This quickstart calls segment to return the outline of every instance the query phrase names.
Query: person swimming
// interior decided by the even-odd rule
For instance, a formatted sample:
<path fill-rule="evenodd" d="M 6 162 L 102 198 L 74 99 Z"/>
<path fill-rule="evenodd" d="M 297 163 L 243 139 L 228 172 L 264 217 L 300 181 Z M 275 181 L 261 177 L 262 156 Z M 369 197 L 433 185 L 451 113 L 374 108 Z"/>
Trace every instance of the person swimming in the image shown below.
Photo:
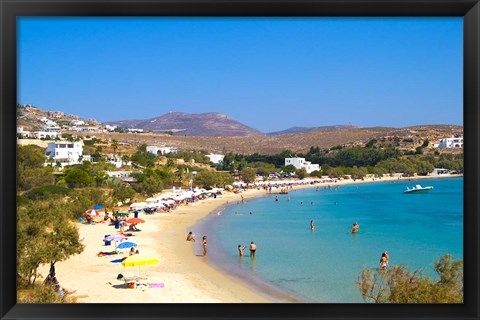
<path fill-rule="evenodd" d="M 359 224 L 356 222 L 355 222 L 352 227 L 351 232 L 351 233 L 355 233 L 357 232 L 359 228 Z"/>

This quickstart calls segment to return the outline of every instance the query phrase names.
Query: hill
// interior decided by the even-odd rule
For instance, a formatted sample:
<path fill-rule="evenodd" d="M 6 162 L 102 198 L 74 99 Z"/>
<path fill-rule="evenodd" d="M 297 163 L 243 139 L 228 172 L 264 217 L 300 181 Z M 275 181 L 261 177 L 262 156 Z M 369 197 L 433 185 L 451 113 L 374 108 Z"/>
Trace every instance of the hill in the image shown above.
<path fill-rule="evenodd" d="M 94 133 L 97 137 L 105 140 L 114 139 L 133 148 L 143 143 L 150 145 L 158 145 L 176 147 L 181 150 L 204 150 L 208 152 L 224 154 L 230 152 L 245 154 L 276 154 L 288 149 L 294 152 L 307 152 L 312 146 L 327 149 L 338 145 L 347 146 L 363 146 L 372 139 L 376 140 L 375 146 L 380 147 L 392 145 L 405 150 L 414 150 L 427 139 L 432 143 L 438 143 L 438 139 L 455 136 L 463 136 L 463 126 L 447 125 L 425 125 L 403 128 L 394 128 L 378 127 L 366 128 L 313 130 L 308 132 L 277 135 L 237 136 L 173 136 L 164 134 L 146 133 L 131 134 L 121 133 Z"/>
<path fill-rule="evenodd" d="M 223 114 L 214 112 L 209 113 L 193 114 L 178 112 L 171 112 L 159 117 L 143 120 L 127 120 L 108 122 L 105 124 L 115 125 L 127 128 L 137 128 L 158 133 L 162 133 L 170 131 L 174 136 L 242 136 L 263 135 L 263 133 L 247 126 Z"/>
<path fill-rule="evenodd" d="M 307 131 L 320 130 L 349 129 L 358 128 L 357 126 L 349 125 L 335 125 L 333 126 L 310 127 L 292 127 L 288 129 L 280 131 L 272 132 L 266 134 L 268 135 L 276 135 L 294 133 L 309 132 Z"/>
<path fill-rule="evenodd" d="M 84 121 L 86 125 L 98 125 L 99 123 L 94 119 L 83 119 L 79 116 L 73 114 L 69 115 L 64 114 L 64 112 L 60 111 L 47 111 L 32 105 L 23 105 L 17 104 L 17 126 L 22 126 L 26 130 L 34 131 L 38 130 L 42 130 L 48 124 L 40 119 L 48 119 L 57 126 L 61 127 L 67 125 L 74 120 L 80 120 Z"/>

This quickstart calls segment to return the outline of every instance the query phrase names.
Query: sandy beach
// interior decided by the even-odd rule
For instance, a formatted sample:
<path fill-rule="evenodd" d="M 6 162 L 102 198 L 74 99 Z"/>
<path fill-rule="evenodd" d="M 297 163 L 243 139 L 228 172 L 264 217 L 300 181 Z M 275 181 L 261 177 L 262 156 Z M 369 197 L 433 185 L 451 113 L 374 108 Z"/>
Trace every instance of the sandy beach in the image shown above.
<path fill-rule="evenodd" d="M 202 256 L 201 235 L 196 234 L 197 242 L 186 241 L 187 234 L 197 222 L 229 203 L 240 201 L 242 195 L 245 200 L 267 194 L 265 190 L 250 189 L 240 194 L 225 191 L 222 196 L 199 201 L 187 206 L 181 206 L 171 212 L 148 215 L 142 212 L 139 216 L 147 222 L 138 225 L 141 230 L 127 240 L 137 243 L 140 253 L 158 257 L 159 264 L 140 267 L 123 267 L 121 263 L 110 262 L 128 255 L 128 249 L 122 250 L 121 254 L 98 257 L 100 251 L 114 251 L 114 243 L 107 247 L 102 240 L 106 234 L 118 234 L 118 230 L 104 222 L 91 225 L 78 224 L 80 236 L 86 249 L 80 254 L 56 264 L 56 273 L 61 286 L 77 291 L 73 294 L 79 303 L 212 303 L 219 302 L 238 303 L 247 302 L 262 303 L 283 302 L 256 291 L 238 279 L 219 270 L 210 264 L 207 257 Z M 116 279 L 119 272 L 125 276 L 140 275 L 148 279 L 143 282 L 156 284 L 158 286 L 132 289 L 125 286 L 124 282 Z M 331 185 L 356 184 L 374 182 L 366 179 L 365 181 L 342 180 Z M 327 184 L 309 184 L 295 186 L 294 189 L 312 188 L 318 186 L 322 187 Z M 379 183 L 399 180 L 398 176 L 382 178 L 374 181 Z M 45 265 L 38 269 L 45 277 L 48 273 L 49 265 Z M 442 176 L 414 177 L 416 178 L 429 178 L 454 177 L 454 175 Z M 402 181 L 410 178 L 401 178 Z"/>

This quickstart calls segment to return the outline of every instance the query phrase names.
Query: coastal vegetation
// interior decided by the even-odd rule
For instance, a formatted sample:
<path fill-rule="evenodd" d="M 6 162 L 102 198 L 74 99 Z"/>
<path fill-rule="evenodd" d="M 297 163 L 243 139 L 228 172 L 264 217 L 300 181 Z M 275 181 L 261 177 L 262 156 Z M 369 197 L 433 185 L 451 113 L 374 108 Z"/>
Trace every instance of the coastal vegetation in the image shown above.
<path fill-rule="evenodd" d="M 438 261 L 434 263 L 434 268 L 437 275 L 437 279 L 422 276 L 422 270 L 409 271 L 406 266 L 394 266 L 386 270 L 381 270 L 363 269 L 360 274 L 358 280 L 354 283 L 359 289 L 365 302 L 384 303 L 463 303 L 463 290 L 464 286 L 463 265 L 463 261 L 459 260 L 453 260 L 451 256 L 447 254 L 442 256 Z"/>
<path fill-rule="evenodd" d="M 375 147 L 377 141 L 371 140 L 363 147 L 345 147 L 340 145 L 327 149 L 312 147 L 304 154 L 286 150 L 274 155 L 226 153 L 223 162 L 217 166 L 210 163 L 205 151 L 183 151 L 165 156 L 156 155 L 146 151 L 146 144 L 140 144 L 133 153 L 119 152 L 120 144 L 115 139 L 108 142 L 93 138 L 84 141 L 86 149 L 91 151 L 94 162 L 85 161 L 81 164 L 60 168 L 59 164 L 44 165 L 49 162 L 40 147 L 33 145 L 17 146 L 17 253 L 18 289 L 24 301 L 47 302 L 60 302 L 58 295 L 52 295 L 50 289 L 38 287 L 38 280 L 43 276 L 38 271 L 39 265 L 65 260 L 71 256 L 82 252 L 83 247 L 77 230 L 72 222 L 83 216 L 85 210 L 99 203 L 108 206 L 124 205 L 134 202 L 136 198 L 151 197 L 165 189 L 174 186 L 213 188 L 229 186 L 238 178 L 247 183 L 260 179 L 266 180 L 287 177 L 299 178 L 328 176 L 334 178 L 350 177 L 354 179 L 363 179 L 369 174 L 380 177 L 385 174 L 401 173 L 405 176 L 426 175 L 438 167 L 463 173 L 463 154 L 437 153 L 424 154 L 419 152 L 410 154 L 393 147 L 383 148 Z M 453 294 L 459 283 L 451 284 L 458 279 L 460 262 L 451 263 L 444 257 L 436 267 L 443 279 L 451 279 L 446 282 L 450 291 L 443 294 L 444 286 L 419 277 L 417 272 L 410 273 L 403 267 L 396 267 L 383 274 L 375 274 L 368 270 L 362 271 L 362 281 L 360 287 L 365 298 L 377 302 L 401 302 L 399 280 L 409 277 L 415 281 L 417 287 L 436 295 L 432 301 L 441 301 L 442 297 L 457 302 L 459 293 Z M 118 170 L 113 164 L 108 162 L 108 147 L 124 162 L 131 161 L 132 181 L 128 183 L 119 178 L 108 176 L 107 171 Z M 306 170 L 284 165 L 286 157 L 305 157 L 307 161 L 321 164 L 321 169 L 308 174 Z M 419 296 L 427 299 L 420 289 L 415 289 Z M 409 300 L 414 298 L 408 293 Z"/>

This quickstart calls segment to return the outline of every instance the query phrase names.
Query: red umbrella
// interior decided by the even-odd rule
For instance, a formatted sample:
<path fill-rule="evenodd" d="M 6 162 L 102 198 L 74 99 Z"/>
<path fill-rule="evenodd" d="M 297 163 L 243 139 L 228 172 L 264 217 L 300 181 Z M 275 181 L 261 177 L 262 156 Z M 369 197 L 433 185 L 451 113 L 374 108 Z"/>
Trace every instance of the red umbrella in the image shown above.
<path fill-rule="evenodd" d="M 86 211 L 85 210 L 85 214 L 91 216 L 100 216 L 101 214 L 95 210 L 94 209 L 90 209 Z"/>
<path fill-rule="evenodd" d="M 140 218 L 131 218 L 125 221 L 128 223 L 135 224 L 139 223 L 143 223 L 146 221 Z"/>

